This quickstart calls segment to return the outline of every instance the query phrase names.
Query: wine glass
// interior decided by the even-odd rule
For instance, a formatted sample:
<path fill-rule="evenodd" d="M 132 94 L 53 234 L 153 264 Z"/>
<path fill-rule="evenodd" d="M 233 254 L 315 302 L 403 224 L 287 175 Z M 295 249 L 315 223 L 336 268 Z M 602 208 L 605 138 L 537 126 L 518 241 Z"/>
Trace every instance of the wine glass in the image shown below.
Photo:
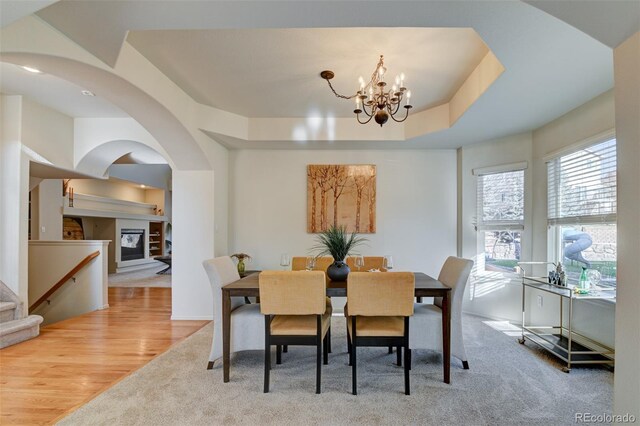
<path fill-rule="evenodd" d="M 364 257 L 360 255 L 356 256 L 355 257 L 355 265 L 357 268 L 359 272 L 364 265 Z"/>
<path fill-rule="evenodd" d="M 316 258 L 312 256 L 310 256 L 306 258 L 306 270 L 309 271 L 313 271 L 315 267 L 316 262 Z"/>
<path fill-rule="evenodd" d="M 390 255 L 385 255 L 384 258 L 383 264 L 384 268 L 388 271 L 392 269 L 393 269 L 393 257 Z"/>
<path fill-rule="evenodd" d="M 288 254 L 285 253 L 281 255 L 280 264 L 283 268 L 283 270 L 286 270 L 290 264 L 290 258 Z"/>

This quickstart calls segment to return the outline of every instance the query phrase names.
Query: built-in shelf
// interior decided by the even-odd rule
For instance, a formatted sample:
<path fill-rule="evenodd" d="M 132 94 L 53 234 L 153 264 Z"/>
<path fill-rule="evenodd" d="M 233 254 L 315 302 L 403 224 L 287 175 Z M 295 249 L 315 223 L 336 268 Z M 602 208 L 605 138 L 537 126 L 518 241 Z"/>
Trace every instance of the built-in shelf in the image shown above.
<path fill-rule="evenodd" d="M 85 194 L 76 193 L 73 197 L 72 207 L 69 206 L 70 200 L 66 197 L 63 209 L 63 215 L 72 216 L 77 216 L 141 220 L 154 221 L 167 221 L 167 216 L 156 216 L 157 207 L 155 204 L 143 203 Z"/>
<path fill-rule="evenodd" d="M 67 216 L 86 217 L 96 217 L 105 218 L 124 219 L 141 220 L 165 222 L 169 220 L 166 216 L 162 216 L 146 214 L 129 213 L 117 211 L 108 211 L 78 208 L 65 206 L 63 209 L 63 215 Z"/>

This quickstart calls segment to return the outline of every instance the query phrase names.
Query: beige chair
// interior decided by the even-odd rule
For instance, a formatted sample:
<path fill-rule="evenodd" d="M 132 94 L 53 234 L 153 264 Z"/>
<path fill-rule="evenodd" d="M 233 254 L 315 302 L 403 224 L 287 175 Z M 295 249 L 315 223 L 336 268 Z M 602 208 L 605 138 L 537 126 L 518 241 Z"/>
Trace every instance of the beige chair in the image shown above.
<path fill-rule="evenodd" d="M 359 271 L 357 266 L 355 266 L 355 256 L 348 257 L 346 262 L 349 267 L 351 271 L 360 272 L 365 272 L 374 269 L 376 269 L 382 272 L 388 271 L 384 268 L 384 256 L 363 256 L 364 264 Z"/>
<path fill-rule="evenodd" d="M 334 262 L 333 258 L 329 256 L 324 256 L 322 257 L 317 257 L 313 270 L 325 272 L 325 278 L 328 283 L 330 279 L 326 275 L 327 268 Z M 302 271 L 306 270 L 307 257 L 295 256 L 292 259 L 292 271 Z M 332 307 L 331 298 L 326 297 L 326 303 L 329 315 L 332 315 Z M 328 350 L 330 354 L 332 352 L 331 347 L 331 337 L 329 329 L 328 342 Z M 288 347 L 285 345 L 283 349 L 285 353 L 288 351 Z"/>
<path fill-rule="evenodd" d="M 451 296 L 451 355 L 460 359 L 465 370 L 469 368 L 463 339 L 462 324 L 462 303 L 464 291 L 473 265 L 473 261 L 466 259 L 450 256 L 445 262 L 438 277 L 439 281 L 452 288 Z M 435 298 L 434 304 L 416 304 L 414 316 L 410 329 L 410 337 L 413 349 L 426 349 L 442 351 L 442 298 Z"/>
<path fill-rule="evenodd" d="M 404 347 L 404 370 L 405 394 L 410 395 L 409 373 L 411 352 L 409 348 L 409 317 L 413 315 L 414 309 L 415 277 L 412 272 L 392 272 L 384 273 L 362 272 L 350 272 L 347 284 L 347 298 L 349 306 L 348 329 L 348 338 L 349 360 L 352 367 L 352 394 L 357 395 L 357 359 L 356 355 L 358 346 L 368 346 L 397 347 L 399 354 Z"/>
<path fill-rule="evenodd" d="M 237 352 L 245 350 L 259 350 L 263 348 L 263 318 L 258 304 L 246 304 L 243 298 L 231 298 L 231 319 L 230 342 L 230 352 Z M 225 256 L 203 261 L 203 265 L 209 279 L 212 288 L 213 306 L 214 329 L 212 345 L 207 369 L 213 368 L 215 361 L 222 357 L 222 296 L 221 287 L 234 281 L 240 279 L 236 266 L 229 256 Z"/>
<path fill-rule="evenodd" d="M 271 364 L 271 346 L 276 345 L 278 349 L 277 357 L 281 357 L 279 349 L 282 345 L 315 345 L 317 349 L 316 393 L 321 393 L 321 353 L 324 353 L 324 364 L 328 364 L 327 337 L 331 322 L 331 317 L 326 305 L 326 285 L 325 274 L 320 271 L 263 271 L 259 277 L 259 286 L 261 311 L 264 316 L 265 336 L 265 359 L 264 392 L 269 393 L 269 387 Z"/>
<path fill-rule="evenodd" d="M 326 272 L 327 268 L 334 262 L 333 258 L 329 256 L 324 256 L 320 257 L 317 257 L 313 271 L 321 271 Z M 307 257 L 296 256 L 292 258 L 292 270 L 297 271 L 306 270 L 306 263 Z"/>

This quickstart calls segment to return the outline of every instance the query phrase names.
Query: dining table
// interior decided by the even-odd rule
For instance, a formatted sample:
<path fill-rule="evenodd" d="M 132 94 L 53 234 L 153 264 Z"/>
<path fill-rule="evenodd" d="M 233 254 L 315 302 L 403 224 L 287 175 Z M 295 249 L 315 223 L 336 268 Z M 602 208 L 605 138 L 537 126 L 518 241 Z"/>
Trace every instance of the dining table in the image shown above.
<path fill-rule="evenodd" d="M 230 376 L 231 297 L 259 297 L 259 272 L 256 271 L 240 279 L 230 283 L 222 287 L 222 319 L 223 341 L 223 382 L 229 382 Z M 434 278 L 422 272 L 414 272 L 415 278 L 415 297 L 442 297 L 442 322 L 444 382 L 450 385 L 450 370 L 451 300 L 451 288 Z M 326 291 L 327 297 L 347 297 L 347 281 L 328 281 Z"/>

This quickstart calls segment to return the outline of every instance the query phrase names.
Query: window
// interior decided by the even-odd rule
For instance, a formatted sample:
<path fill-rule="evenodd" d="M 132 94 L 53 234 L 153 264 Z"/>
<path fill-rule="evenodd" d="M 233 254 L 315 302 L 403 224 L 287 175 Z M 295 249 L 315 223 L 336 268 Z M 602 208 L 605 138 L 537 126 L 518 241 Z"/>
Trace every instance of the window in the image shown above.
<path fill-rule="evenodd" d="M 617 273 L 616 269 L 617 261 L 616 215 L 617 211 L 616 192 L 616 174 L 617 164 L 615 139 L 610 139 L 553 159 L 547 163 L 548 177 L 548 221 L 551 245 L 550 259 L 560 259 L 564 263 L 570 280 L 577 280 L 583 267 L 598 270 L 601 275 L 600 285 L 615 286 Z"/>
<path fill-rule="evenodd" d="M 477 194 L 477 223 L 479 250 L 484 252 L 484 266 L 478 264 L 478 270 L 498 272 L 514 272 L 521 255 L 521 239 L 524 226 L 524 170 L 509 170 L 500 172 L 479 172 Z"/>

